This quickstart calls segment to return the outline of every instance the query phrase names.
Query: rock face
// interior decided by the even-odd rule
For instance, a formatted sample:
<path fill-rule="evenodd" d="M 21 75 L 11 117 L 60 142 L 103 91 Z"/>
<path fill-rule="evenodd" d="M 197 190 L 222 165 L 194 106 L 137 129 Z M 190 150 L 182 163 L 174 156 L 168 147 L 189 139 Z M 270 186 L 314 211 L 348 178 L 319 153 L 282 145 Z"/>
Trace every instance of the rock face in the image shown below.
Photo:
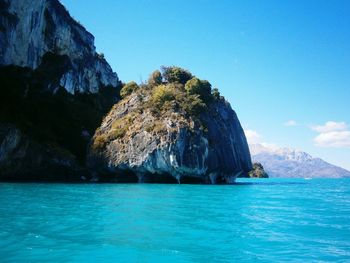
<path fill-rule="evenodd" d="M 45 145 L 37 142 L 21 132 L 22 131 L 13 125 L 0 124 L 0 179 L 5 180 L 40 180 L 44 179 L 47 180 L 64 181 L 81 180 L 87 175 L 86 171 L 78 165 L 75 156 L 59 148 L 49 144 Z"/>
<path fill-rule="evenodd" d="M 305 152 L 298 150 L 287 148 L 281 148 L 266 146 L 259 144 L 252 144 L 250 147 L 253 161 L 262 163 L 270 177 L 278 177 L 301 178 L 333 178 L 350 177 L 350 172 L 340 167 L 331 164 L 319 158 L 315 158 Z"/>
<path fill-rule="evenodd" d="M 173 87 L 168 82 L 167 86 L 153 87 L 145 86 L 140 88 L 114 106 L 110 112 L 105 118 L 95 135 L 88 161 L 91 167 L 99 174 L 105 174 L 105 178 L 110 178 L 118 182 L 150 182 L 193 183 L 233 183 L 237 176 L 248 173 L 252 167 L 249 151 L 245 136 L 236 114 L 222 97 L 209 102 L 205 109 L 198 115 L 190 114 L 183 109 L 179 97 L 188 95 L 182 90 L 182 86 L 178 84 Z M 159 108 L 154 108 L 159 91 L 163 87 L 169 87 L 169 91 L 175 92 L 173 99 L 166 93 L 164 98 L 170 98 Z"/>
<path fill-rule="evenodd" d="M 262 164 L 257 162 L 253 164 L 253 170 L 248 173 L 249 177 L 254 178 L 267 178 L 269 177 L 267 173 L 266 173 Z"/>
<path fill-rule="evenodd" d="M 101 86 L 117 86 L 118 82 L 118 78 L 102 55 L 96 54 L 94 43 L 94 37 L 82 26 L 71 17 L 63 5 L 57 0 L 0 0 L 0 65 L 4 66 L 9 65 L 13 65 L 35 69 L 39 67 L 43 62 L 45 54 L 52 53 L 56 55 L 67 57 L 67 59 L 64 69 L 55 81 L 52 80 L 48 88 L 53 91 L 62 86 L 69 92 L 73 94 L 78 91 L 96 93 Z"/>
<path fill-rule="evenodd" d="M 96 53 L 94 45 L 94 37 L 72 18 L 58 0 L 0 0 L 0 180 L 74 180 L 91 179 L 85 166 L 87 146 L 96 129 L 101 122 L 103 117 L 118 100 L 120 83 L 117 76 L 102 56 Z"/>
<path fill-rule="evenodd" d="M 124 86 L 120 93 L 125 98 L 117 105 L 121 83 L 104 58 L 95 51 L 93 36 L 71 17 L 58 0 L 0 0 L 0 180 L 101 180 L 121 182 L 233 183 L 237 176 L 247 174 L 252 168 L 248 145 L 243 131 L 235 113 L 217 90 L 211 90 L 210 82 L 197 79 L 187 71 L 176 67 L 165 68 L 162 74 L 158 71 L 153 73 L 149 82 L 141 87 L 134 83 Z M 96 130 L 108 110 L 100 128 Z"/>

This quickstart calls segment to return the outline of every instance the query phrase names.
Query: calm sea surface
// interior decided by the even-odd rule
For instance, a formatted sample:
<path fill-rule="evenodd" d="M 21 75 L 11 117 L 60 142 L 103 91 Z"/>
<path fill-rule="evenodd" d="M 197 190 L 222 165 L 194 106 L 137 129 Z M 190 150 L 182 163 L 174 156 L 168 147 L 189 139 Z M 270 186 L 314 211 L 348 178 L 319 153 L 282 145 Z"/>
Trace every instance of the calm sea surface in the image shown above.
<path fill-rule="evenodd" d="M 297 179 L 239 179 L 240 184 L 220 186 L 211 185 L 105 184 L 53 184 L 31 183 L 0 183 L 0 262 L 207 262 L 225 262 L 328 261 L 350 262 L 350 179 L 315 179 L 311 180 Z"/>

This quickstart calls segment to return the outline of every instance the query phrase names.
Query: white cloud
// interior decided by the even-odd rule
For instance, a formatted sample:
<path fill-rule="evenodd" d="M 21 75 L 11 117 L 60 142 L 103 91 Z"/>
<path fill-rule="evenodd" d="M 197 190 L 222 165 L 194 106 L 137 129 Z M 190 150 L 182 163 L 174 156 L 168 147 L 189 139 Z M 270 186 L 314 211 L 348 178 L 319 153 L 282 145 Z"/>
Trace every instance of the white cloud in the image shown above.
<path fill-rule="evenodd" d="M 329 121 L 322 125 L 312 126 L 311 129 L 319 133 L 313 140 L 316 146 L 323 147 L 349 148 L 350 148 L 350 132 L 347 128 L 347 124 L 344 122 L 339 122 Z"/>
<path fill-rule="evenodd" d="M 350 147 L 350 131 L 335 131 L 331 132 L 327 132 L 319 134 L 318 136 L 314 138 L 314 143 L 315 141 L 316 146 L 325 147 L 334 147 L 339 148 L 346 147 Z"/>
<path fill-rule="evenodd" d="M 286 126 L 296 126 L 299 124 L 294 120 L 290 120 L 286 122 L 283 124 Z"/>
<path fill-rule="evenodd" d="M 262 143 L 261 144 L 261 145 L 268 149 L 272 151 L 274 151 L 280 148 L 282 148 L 278 145 L 273 143 L 268 143 L 264 142 Z"/>
<path fill-rule="evenodd" d="M 256 144 L 261 142 L 262 136 L 257 132 L 253 130 L 247 129 L 248 130 L 244 130 L 248 143 L 249 144 Z"/>
<path fill-rule="evenodd" d="M 311 126 L 311 129 L 317 132 L 322 133 L 337 131 L 343 131 L 347 130 L 347 126 L 345 122 L 339 122 L 329 121 L 322 125 Z"/>

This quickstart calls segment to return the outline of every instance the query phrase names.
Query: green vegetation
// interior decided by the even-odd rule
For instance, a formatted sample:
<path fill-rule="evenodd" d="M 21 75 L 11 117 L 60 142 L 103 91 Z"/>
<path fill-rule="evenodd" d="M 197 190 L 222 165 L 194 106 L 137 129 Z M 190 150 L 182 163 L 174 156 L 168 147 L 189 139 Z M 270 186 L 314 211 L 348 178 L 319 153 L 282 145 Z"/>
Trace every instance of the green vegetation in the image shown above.
<path fill-rule="evenodd" d="M 157 70 L 153 72 L 152 73 L 149 78 L 148 83 L 148 85 L 153 86 L 151 87 L 156 86 L 162 84 L 162 75 L 160 71 L 158 70 Z"/>
<path fill-rule="evenodd" d="M 132 81 L 128 83 L 123 86 L 120 92 L 120 96 L 123 98 L 127 97 L 128 96 L 138 89 L 139 87 L 136 82 Z"/>
<path fill-rule="evenodd" d="M 221 98 L 219 90 L 216 88 L 215 87 L 212 91 L 212 95 L 215 100 L 219 100 Z"/>
<path fill-rule="evenodd" d="M 161 71 L 157 70 L 150 75 L 146 88 L 151 89 L 151 99 L 146 107 L 150 108 L 155 113 L 159 113 L 171 110 L 176 111 L 183 111 L 193 116 L 197 116 L 202 112 L 208 109 L 209 104 L 222 98 L 217 88 L 212 90 L 211 85 L 207 80 L 201 80 L 194 76 L 187 70 L 175 66 L 167 67 L 162 66 Z"/>
<path fill-rule="evenodd" d="M 129 128 L 133 123 L 135 116 L 133 113 L 130 113 L 121 118 L 116 120 L 112 125 L 112 128 L 109 135 L 108 136 L 110 140 L 121 138 L 125 135 Z"/>
<path fill-rule="evenodd" d="M 211 85 L 208 81 L 204 80 L 201 80 L 195 77 L 186 82 L 185 87 L 186 92 L 190 95 L 199 95 L 200 99 L 206 104 L 210 102 L 212 98 L 211 89 Z"/>
<path fill-rule="evenodd" d="M 184 110 L 191 115 L 196 116 L 200 115 L 199 114 L 207 109 L 207 106 L 205 102 L 201 99 L 199 95 L 191 95 L 183 97 L 184 99 L 181 104 L 182 109 Z"/>
<path fill-rule="evenodd" d="M 158 120 L 157 120 L 152 123 L 148 124 L 145 128 L 146 131 L 150 133 L 153 132 L 157 134 L 161 133 L 165 131 L 166 131 L 166 129 L 165 125 L 162 121 Z"/>
<path fill-rule="evenodd" d="M 196 77 L 186 70 L 175 66 L 169 67 L 161 67 L 161 70 L 156 70 L 151 73 L 147 83 L 139 85 L 134 82 L 129 82 L 122 87 L 120 94 L 123 99 L 122 103 L 125 107 L 129 101 L 128 96 L 133 95 L 137 99 L 138 103 L 137 107 L 132 107 L 126 112 L 124 116 L 118 119 L 113 123 L 107 137 L 103 137 L 99 136 L 99 132 L 96 133 L 92 147 L 97 150 L 103 147 L 106 141 L 115 140 L 123 140 L 134 135 L 136 131 L 141 129 L 151 133 L 161 134 L 168 129 L 163 120 L 163 116 L 171 116 L 174 121 L 181 123 L 185 126 L 192 122 L 191 131 L 193 128 L 193 120 L 202 132 L 207 132 L 208 130 L 205 124 L 201 119 L 201 113 L 210 109 L 210 104 L 214 103 L 219 100 L 223 99 L 217 89 L 212 90 L 211 85 L 207 80 L 202 80 Z M 151 121 L 141 127 L 138 125 L 142 125 L 145 111 L 151 113 Z"/>
<path fill-rule="evenodd" d="M 183 84 L 183 85 L 194 76 L 188 71 L 179 67 L 173 66 L 167 67 L 163 66 L 162 68 L 161 66 L 162 73 L 163 79 L 164 77 L 165 82 L 172 83 L 177 82 Z"/>
<path fill-rule="evenodd" d="M 249 172 L 249 177 L 254 178 L 267 178 L 269 177 L 267 173 L 265 171 L 261 163 L 254 163 L 253 166 L 253 170 Z"/>
<path fill-rule="evenodd" d="M 151 99 L 149 104 L 149 108 L 156 113 L 160 113 L 171 110 L 174 111 L 182 110 L 192 116 L 198 116 L 202 111 L 206 110 L 207 106 L 205 102 L 201 98 L 199 94 L 190 94 L 186 92 L 184 88 L 181 84 L 175 83 L 169 83 L 167 84 L 163 84 L 158 86 L 153 89 Z"/>
<path fill-rule="evenodd" d="M 106 135 L 102 134 L 94 136 L 94 139 L 92 144 L 92 148 L 94 151 L 98 151 L 103 149 L 105 146 L 108 140 L 108 137 Z"/>
<path fill-rule="evenodd" d="M 159 110 L 164 109 L 167 104 L 167 108 L 168 110 L 171 105 L 169 102 L 175 101 L 176 96 L 176 92 L 175 88 L 171 85 L 160 85 L 156 87 L 155 87 L 152 93 L 151 100 L 151 104 L 154 109 Z"/>

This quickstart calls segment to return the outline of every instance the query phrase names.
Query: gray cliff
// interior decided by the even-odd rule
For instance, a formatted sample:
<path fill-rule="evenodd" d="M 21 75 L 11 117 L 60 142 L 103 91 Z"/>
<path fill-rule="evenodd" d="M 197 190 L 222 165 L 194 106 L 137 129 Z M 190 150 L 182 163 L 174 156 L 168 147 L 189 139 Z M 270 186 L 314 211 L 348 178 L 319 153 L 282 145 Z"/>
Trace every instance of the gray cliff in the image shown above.
<path fill-rule="evenodd" d="M 94 43 L 94 37 L 82 26 L 71 17 L 63 5 L 57 0 L 0 0 L 0 65 L 4 66 L 9 65 L 13 65 L 35 69 L 39 67 L 43 61 L 45 54 L 52 53 L 61 56 L 66 56 L 69 60 L 65 65 L 64 71 L 60 74 L 59 78 L 50 84 L 49 88 L 54 92 L 60 86 L 64 87 L 67 91 L 73 94 L 78 91 L 96 93 L 101 86 L 117 86 L 118 82 L 118 78 L 109 65 L 102 56 L 96 53 Z"/>
<path fill-rule="evenodd" d="M 65 180 L 70 181 L 83 179 L 86 175 L 86 171 L 78 165 L 75 156 L 69 152 L 49 144 L 42 144 L 32 139 L 15 126 L 13 125 L 0 124 L 0 179 L 11 180 L 50 180 L 61 181 Z"/>
<path fill-rule="evenodd" d="M 186 107 L 190 104 L 187 99 L 192 96 L 187 94 L 179 83 L 174 84 L 169 83 L 156 87 L 145 86 L 140 88 L 114 106 L 108 115 L 104 119 L 100 128 L 96 131 L 88 160 L 91 167 L 96 170 L 98 174 L 102 174 L 118 182 L 208 183 L 210 184 L 233 183 L 238 176 L 247 174 L 252 168 L 250 155 L 245 135 L 236 115 L 229 104 L 222 97 L 215 100 L 211 99 L 198 115 L 189 112 Z M 155 109 L 156 98 L 163 96 L 168 100 L 160 107 Z M 175 94 L 173 99 L 167 94 L 160 92 L 168 87 Z"/>
<path fill-rule="evenodd" d="M 176 67 L 163 67 L 162 72 L 154 71 L 147 84 L 128 83 L 120 89 L 122 84 L 105 59 L 95 51 L 94 37 L 72 18 L 59 0 L 0 0 L 0 180 L 11 180 L 90 181 L 178 183 L 233 183 L 238 176 L 246 176 L 252 168 L 251 158 L 245 136 L 236 114 L 228 103 L 208 81 L 198 79 L 186 70 Z M 124 98 L 115 105 L 120 97 Z"/>
<path fill-rule="evenodd" d="M 89 172 L 85 166 L 87 146 L 96 129 L 101 122 L 103 117 L 118 100 L 119 95 L 120 81 L 102 55 L 96 53 L 94 43 L 94 37 L 82 26 L 71 17 L 63 5 L 57 0 L 0 0 L 0 180 L 89 180 Z"/>

